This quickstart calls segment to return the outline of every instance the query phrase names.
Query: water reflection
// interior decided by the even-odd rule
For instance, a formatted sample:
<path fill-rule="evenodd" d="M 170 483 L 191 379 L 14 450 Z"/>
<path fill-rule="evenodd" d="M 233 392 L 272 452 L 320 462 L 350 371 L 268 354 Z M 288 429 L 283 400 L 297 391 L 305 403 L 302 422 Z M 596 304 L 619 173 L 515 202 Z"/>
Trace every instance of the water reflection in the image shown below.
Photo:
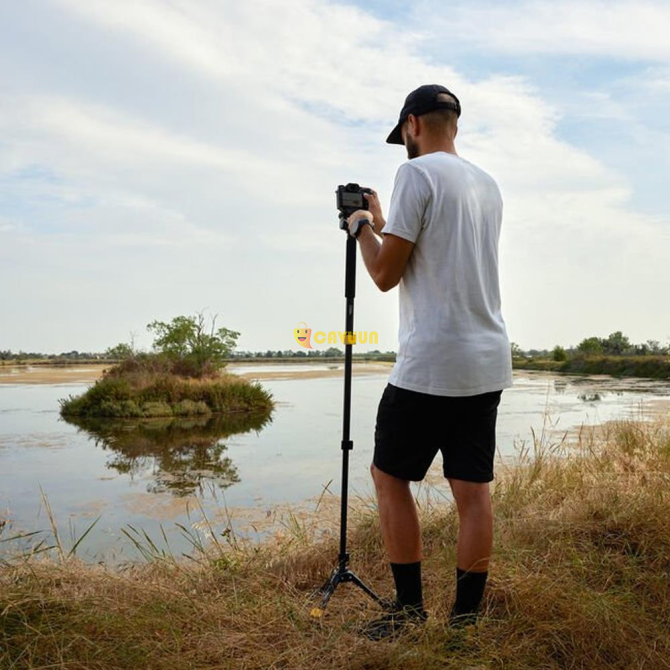
<path fill-rule="evenodd" d="M 123 419 L 68 417 L 66 421 L 91 436 L 95 444 L 111 454 L 105 466 L 133 478 L 150 473 L 151 477 L 146 490 L 151 493 L 170 493 L 176 496 L 186 496 L 203 491 L 204 483 L 212 483 L 221 488 L 226 488 L 240 481 L 236 466 L 226 454 L 228 447 L 221 441 L 228 437 L 253 431 L 257 433 L 272 420 L 269 414 L 242 414 L 204 418 Z"/>
<path fill-rule="evenodd" d="M 559 379 L 554 379 L 553 382 L 554 389 L 557 394 L 563 394 L 568 386 L 567 381 Z"/>
<path fill-rule="evenodd" d="M 583 393 L 578 395 L 579 399 L 585 402 L 596 402 L 601 400 L 601 393 L 596 392 L 592 393 Z"/>

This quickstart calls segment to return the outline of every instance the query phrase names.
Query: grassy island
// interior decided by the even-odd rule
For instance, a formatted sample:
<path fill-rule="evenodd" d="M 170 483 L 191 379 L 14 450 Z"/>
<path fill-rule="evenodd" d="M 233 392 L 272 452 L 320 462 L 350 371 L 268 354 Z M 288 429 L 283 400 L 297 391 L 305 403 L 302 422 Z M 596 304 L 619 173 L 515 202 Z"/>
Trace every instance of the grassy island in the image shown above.
<path fill-rule="evenodd" d="M 146 327 L 155 334 L 152 352 L 137 352 L 132 344 L 120 344 L 107 351 L 108 357 L 117 359 L 118 363 L 103 372 L 103 377 L 79 397 L 70 396 L 60 401 L 62 417 L 98 417 L 130 418 L 193 417 L 213 414 L 250 413 L 269 414 L 273 407 L 272 395 L 259 384 L 222 371 L 240 333 L 224 328 L 215 329 L 216 316 L 212 320 L 211 329 L 207 329 L 204 315 L 174 317 L 170 323 L 154 321 Z"/>
<path fill-rule="evenodd" d="M 98 381 L 82 395 L 61 400 L 61 414 L 65 417 L 96 417 L 141 418 L 197 416 L 246 412 L 267 414 L 274 408 L 271 394 L 258 383 L 251 382 L 236 375 L 220 372 L 201 378 L 185 376 L 175 373 L 173 364 L 167 359 L 150 355 L 132 357 L 106 370 Z"/>

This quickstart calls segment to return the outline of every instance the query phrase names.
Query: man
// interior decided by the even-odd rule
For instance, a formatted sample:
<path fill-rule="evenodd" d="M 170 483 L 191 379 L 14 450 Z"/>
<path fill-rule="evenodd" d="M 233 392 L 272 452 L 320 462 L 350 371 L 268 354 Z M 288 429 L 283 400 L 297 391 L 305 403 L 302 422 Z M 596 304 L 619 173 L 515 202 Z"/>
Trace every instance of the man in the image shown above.
<path fill-rule="evenodd" d="M 496 183 L 486 172 L 458 156 L 454 145 L 461 108 L 457 97 L 441 85 L 424 85 L 410 93 L 387 143 L 405 145 L 408 159 L 397 171 L 388 218 L 385 222 L 376 192 L 367 196 L 370 210 L 358 210 L 348 218 L 349 233 L 358 239 L 365 265 L 376 285 L 385 292 L 399 284 L 400 321 L 398 357 L 378 407 L 373 461 L 371 470 L 376 490 L 383 537 L 395 583 L 396 599 L 390 612 L 364 626 L 361 632 L 375 641 L 395 635 L 409 623 L 425 622 L 421 580 L 422 549 L 419 522 L 409 481 L 422 481 L 438 450 L 442 451 L 444 476 L 448 479 L 459 513 L 455 598 L 449 622 L 454 626 L 475 621 L 486 583 L 492 546 L 492 516 L 489 483 L 493 478 L 497 409 L 504 389 L 512 386 L 511 348 L 501 310 L 498 268 L 498 249 L 503 203 Z"/>

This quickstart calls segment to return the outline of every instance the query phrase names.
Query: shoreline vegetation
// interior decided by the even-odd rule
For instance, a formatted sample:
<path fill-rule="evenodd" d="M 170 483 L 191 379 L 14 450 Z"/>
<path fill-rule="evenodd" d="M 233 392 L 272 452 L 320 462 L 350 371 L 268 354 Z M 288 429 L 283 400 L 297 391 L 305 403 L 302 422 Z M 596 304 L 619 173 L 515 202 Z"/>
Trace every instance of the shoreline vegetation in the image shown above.
<path fill-rule="evenodd" d="M 342 584 L 319 619 L 311 617 L 316 588 L 328 577 L 338 558 L 337 497 L 325 489 L 311 517 L 289 514 L 283 531 L 261 544 L 235 536 L 230 523 L 212 523 L 206 518 L 185 531 L 194 549 L 186 560 L 159 549 L 145 532 L 131 535 L 146 561 L 113 569 L 103 564 L 84 564 L 75 556 L 78 543 L 68 548 L 54 526 L 52 547 L 24 548 L 0 569 L 0 667 L 24 668 L 53 667 L 94 670 L 126 668 L 322 668 L 417 669 L 503 667 L 509 670 L 525 669 L 666 667 L 670 651 L 670 523 L 670 494 L 670 413 L 653 421 L 617 420 L 583 428 L 570 440 L 533 434 L 532 444 L 522 446 L 514 465 L 499 462 L 493 488 L 496 538 L 482 616 L 477 626 L 458 637 L 444 625 L 453 599 L 457 513 L 438 487 L 420 505 L 424 545 L 424 591 L 430 616 L 425 627 L 412 638 L 377 644 L 354 635 L 353 627 L 379 611 L 359 590 Z M 384 552 L 373 498 L 351 497 L 349 545 L 353 570 L 383 596 L 392 594 L 392 581 Z M 324 537 L 323 524 L 329 524 L 333 531 Z"/>
<path fill-rule="evenodd" d="M 607 375 L 620 378 L 635 377 L 662 380 L 670 380 L 670 356 L 665 355 L 653 356 L 575 355 L 563 360 L 556 361 L 548 357 L 512 357 L 513 369 L 542 371 L 575 375 Z M 287 363 L 294 364 L 318 364 L 323 365 L 344 363 L 344 356 L 314 357 L 298 357 L 292 356 L 265 358 L 254 358 L 238 356 L 226 359 L 225 363 L 233 365 L 240 364 L 267 365 Z M 17 361 L 0 361 L 0 368 L 55 367 L 70 368 L 91 365 L 118 365 L 118 360 L 85 359 L 81 360 L 62 360 L 56 363 L 50 359 L 28 359 Z M 380 363 L 390 364 L 394 362 L 395 355 L 385 353 L 382 357 L 366 354 L 354 354 L 353 363 Z"/>
<path fill-rule="evenodd" d="M 670 380 L 670 356 L 624 356 L 586 355 L 584 356 L 574 356 L 562 361 L 544 359 L 520 358 L 513 359 L 513 368 L 572 374 L 597 375 L 607 375 L 620 378 L 629 377 L 634 377 L 664 380 Z"/>

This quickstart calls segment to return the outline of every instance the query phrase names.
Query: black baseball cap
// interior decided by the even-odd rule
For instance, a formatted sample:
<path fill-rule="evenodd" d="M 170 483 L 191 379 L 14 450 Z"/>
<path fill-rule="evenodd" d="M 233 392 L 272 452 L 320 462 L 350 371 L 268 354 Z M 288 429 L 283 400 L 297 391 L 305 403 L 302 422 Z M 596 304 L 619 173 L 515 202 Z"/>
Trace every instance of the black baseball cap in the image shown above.
<path fill-rule="evenodd" d="M 410 114 L 418 116 L 437 109 L 449 109 L 455 111 L 459 118 L 461 113 L 461 108 L 459 100 L 453 93 L 443 86 L 435 84 L 428 85 L 423 85 L 411 92 L 407 97 L 399 117 L 399 121 L 386 140 L 387 143 L 404 145 L 401 132 L 402 125 L 406 120 Z M 440 101 L 438 98 L 439 94 L 447 94 L 453 98 L 456 102 Z"/>

